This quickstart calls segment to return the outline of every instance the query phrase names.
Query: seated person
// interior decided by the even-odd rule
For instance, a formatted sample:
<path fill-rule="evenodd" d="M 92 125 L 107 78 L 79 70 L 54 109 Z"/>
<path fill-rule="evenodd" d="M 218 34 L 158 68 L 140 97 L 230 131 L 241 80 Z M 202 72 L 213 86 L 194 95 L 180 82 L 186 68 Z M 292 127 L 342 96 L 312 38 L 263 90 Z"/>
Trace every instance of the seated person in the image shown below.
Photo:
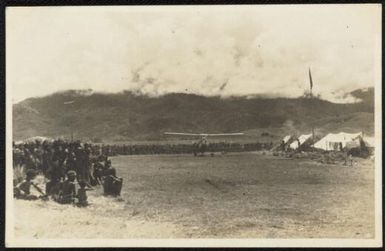
<path fill-rule="evenodd" d="M 39 198 L 40 197 L 31 194 L 30 189 L 32 185 L 38 192 L 40 192 L 44 197 L 45 195 L 41 189 L 35 184 L 31 181 L 36 177 L 36 173 L 35 171 L 30 169 L 31 170 L 27 170 L 26 175 L 26 179 L 19 183 L 14 187 L 14 197 L 20 199 L 31 200 L 35 200 Z"/>
<path fill-rule="evenodd" d="M 51 195 L 58 194 L 58 192 L 62 182 L 61 179 L 52 177 L 53 178 L 49 179 L 48 180 L 46 183 L 46 193 L 47 195 Z"/>
<path fill-rule="evenodd" d="M 99 162 L 95 162 L 93 166 L 93 177 L 96 182 L 97 185 L 100 185 L 102 183 L 103 169 L 103 165 Z"/>
<path fill-rule="evenodd" d="M 116 176 L 116 172 L 115 168 L 112 168 L 112 167 L 108 169 L 105 172 L 104 182 L 103 183 L 104 195 L 119 196 L 120 196 L 122 185 L 123 179 Z"/>
<path fill-rule="evenodd" d="M 60 199 L 59 199 L 62 188 L 63 182 L 61 181 L 54 181 L 56 182 L 48 181 L 46 185 L 46 193 L 49 195 L 51 195 L 53 200 L 59 202 Z"/>
<path fill-rule="evenodd" d="M 75 182 L 76 176 L 76 172 L 72 170 L 69 170 L 67 174 L 67 178 L 61 185 L 58 198 L 58 202 L 62 204 L 70 204 L 75 202 L 76 192 Z"/>

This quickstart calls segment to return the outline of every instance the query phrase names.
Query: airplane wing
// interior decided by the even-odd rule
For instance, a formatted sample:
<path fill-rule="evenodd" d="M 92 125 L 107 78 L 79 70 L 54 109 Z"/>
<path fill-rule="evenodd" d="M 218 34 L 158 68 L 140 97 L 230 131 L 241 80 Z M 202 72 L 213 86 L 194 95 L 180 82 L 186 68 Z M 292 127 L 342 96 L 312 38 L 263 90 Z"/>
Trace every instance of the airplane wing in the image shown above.
<path fill-rule="evenodd" d="M 235 136 L 244 135 L 244 133 L 221 133 L 219 134 L 205 134 L 203 135 L 210 136 Z"/>
<path fill-rule="evenodd" d="M 171 132 L 166 132 L 163 134 L 170 135 L 176 135 L 193 136 L 235 136 L 244 135 L 244 133 L 226 133 L 214 134 L 198 133 L 200 134 L 192 133 L 187 133 Z"/>
<path fill-rule="evenodd" d="M 193 136 L 202 136 L 201 134 L 187 133 L 170 132 L 166 132 L 163 134 L 170 135 L 178 135 Z"/>

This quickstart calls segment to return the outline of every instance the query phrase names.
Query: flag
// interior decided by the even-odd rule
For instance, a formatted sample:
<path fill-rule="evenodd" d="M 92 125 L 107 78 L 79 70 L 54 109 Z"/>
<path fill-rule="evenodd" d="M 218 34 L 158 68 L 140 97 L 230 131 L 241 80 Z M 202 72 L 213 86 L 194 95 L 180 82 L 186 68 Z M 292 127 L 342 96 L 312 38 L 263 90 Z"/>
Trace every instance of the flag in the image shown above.
<path fill-rule="evenodd" d="M 310 86 L 310 90 L 312 90 L 313 86 L 312 76 L 311 75 L 311 71 L 309 67 L 309 72 Z"/>

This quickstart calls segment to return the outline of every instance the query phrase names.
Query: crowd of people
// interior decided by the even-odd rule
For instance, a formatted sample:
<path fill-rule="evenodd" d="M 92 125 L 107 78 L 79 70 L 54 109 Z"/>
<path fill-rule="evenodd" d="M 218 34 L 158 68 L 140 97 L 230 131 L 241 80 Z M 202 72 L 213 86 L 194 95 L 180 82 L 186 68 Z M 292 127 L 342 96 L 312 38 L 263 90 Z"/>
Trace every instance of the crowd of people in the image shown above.
<path fill-rule="evenodd" d="M 13 167 L 25 170 L 24 175 L 14 179 L 14 196 L 23 199 L 36 199 L 38 198 L 30 193 L 30 189 L 33 185 L 42 195 L 41 198 L 51 198 L 56 201 L 63 204 L 76 203 L 83 206 L 87 204 L 87 197 L 86 192 L 96 186 L 103 186 L 104 195 L 120 196 L 123 180 L 117 176 L 115 168 L 111 167 L 111 162 L 108 156 L 123 155 L 148 154 L 186 154 L 193 153 L 197 146 L 193 144 L 116 144 L 112 145 L 106 144 L 96 144 L 82 143 L 79 141 L 68 141 L 57 139 L 59 140 L 37 140 L 30 142 L 13 143 Z M 207 152 L 235 152 L 246 151 L 267 150 L 272 147 L 272 143 L 246 143 L 248 144 L 220 142 L 218 143 L 209 143 L 206 148 Z M 43 175 L 46 181 L 45 188 L 43 192 L 33 181 L 37 175 Z"/>
<path fill-rule="evenodd" d="M 96 149 L 100 148 L 103 154 L 109 156 L 122 155 L 155 154 L 193 154 L 196 148 L 196 144 L 192 144 L 180 143 L 176 144 L 166 143 L 161 144 L 118 144 L 110 145 L 106 144 L 100 145 L 93 145 Z M 206 151 L 209 152 L 234 152 L 268 150 L 273 147 L 273 142 L 266 143 L 262 143 L 258 142 L 254 143 L 241 143 L 219 142 L 209 142 Z"/>
<path fill-rule="evenodd" d="M 14 168 L 23 168 L 25 175 L 25 179 L 20 177 L 14 179 L 14 197 L 24 199 L 37 199 L 36 196 L 31 195 L 30 190 L 32 185 L 42 194 L 42 198 L 50 198 L 62 204 L 75 203 L 82 206 L 87 205 L 87 200 L 86 191 L 91 189 L 95 186 L 102 185 L 103 189 L 105 195 L 120 196 L 123 180 L 116 176 L 116 170 L 111 166 L 111 162 L 98 146 L 79 142 L 81 141 L 70 142 L 62 140 L 55 140 L 51 141 L 37 141 L 17 144 L 13 143 L 13 164 Z M 44 176 L 47 181 L 45 185 L 46 189 L 43 192 L 37 185 L 33 183 L 33 179 L 39 174 Z M 80 188 L 76 189 L 77 185 Z"/>

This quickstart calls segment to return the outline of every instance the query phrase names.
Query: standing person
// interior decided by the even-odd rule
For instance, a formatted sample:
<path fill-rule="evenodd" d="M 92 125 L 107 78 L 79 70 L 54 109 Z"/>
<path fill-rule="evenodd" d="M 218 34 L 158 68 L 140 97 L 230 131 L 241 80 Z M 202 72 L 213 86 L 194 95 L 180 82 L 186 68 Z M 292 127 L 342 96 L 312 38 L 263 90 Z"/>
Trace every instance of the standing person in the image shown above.
<path fill-rule="evenodd" d="M 78 180 L 84 180 L 88 185 L 90 182 L 90 168 L 89 153 L 88 149 L 84 148 L 79 145 L 75 151 L 75 155 L 76 159 L 75 164 L 76 162 L 76 171 L 78 175 Z"/>
<path fill-rule="evenodd" d="M 73 170 L 74 172 L 76 169 L 76 158 L 74 153 L 71 149 L 67 149 L 68 153 L 67 154 L 66 163 L 66 167 L 67 171 Z"/>
<path fill-rule="evenodd" d="M 89 144 L 85 144 L 84 147 L 83 152 L 84 170 L 84 179 L 87 184 L 90 184 L 91 172 L 91 167 L 90 156 L 91 152 Z"/>
<path fill-rule="evenodd" d="M 79 183 L 80 189 L 79 187 L 77 195 L 78 201 L 77 205 L 80 207 L 85 207 L 89 205 L 87 198 L 87 196 L 86 192 L 93 189 L 86 188 L 87 183 L 81 180 Z"/>
<path fill-rule="evenodd" d="M 48 148 L 46 145 L 43 145 L 42 162 L 42 171 L 45 176 L 49 175 L 48 174 L 47 172 L 48 172 L 50 165 L 50 161 L 49 163 L 50 156 Z"/>
<path fill-rule="evenodd" d="M 66 159 L 67 155 L 64 148 L 63 143 L 62 143 L 58 146 L 57 150 L 57 154 L 58 168 L 59 176 L 64 179 L 65 175 L 65 174 L 67 171 L 65 166 L 64 163 Z"/>
<path fill-rule="evenodd" d="M 44 173 L 43 170 L 43 152 L 42 147 L 40 144 L 38 147 L 34 149 L 34 163 L 35 161 L 36 170 L 40 173 Z"/>
<path fill-rule="evenodd" d="M 28 170 L 32 169 L 34 170 L 36 169 L 36 165 L 35 160 L 33 155 L 29 149 L 26 149 L 25 152 L 25 159 L 24 164 L 25 162 L 25 168 Z"/>
<path fill-rule="evenodd" d="M 300 151 L 301 143 L 298 137 L 297 139 L 297 145 L 298 143 L 297 151 Z"/>
<path fill-rule="evenodd" d="M 343 151 L 344 153 L 344 166 L 346 166 L 348 161 L 348 151 L 347 150 Z"/>
<path fill-rule="evenodd" d="M 77 178 L 80 180 L 83 180 L 84 169 L 83 152 L 81 147 L 80 145 L 76 147 L 74 152 L 75 154 L 75 170 L 77 174 Z"/>
<path fill-rule="evenodd" d="M 353 158 L 352 154 L 349 154 L 349 158 L 350 166 L 353 166 Z"/>
<path fill-rule="evenodd" d="M 52 159 L 51 176 L 52 181 L 59 181 L 62 179 L 64 179 L 65 173 L 63 166 L 64 162 L 64 160 L 61 152 L 61 148 L 57 145 L 53 147 Z"/>

